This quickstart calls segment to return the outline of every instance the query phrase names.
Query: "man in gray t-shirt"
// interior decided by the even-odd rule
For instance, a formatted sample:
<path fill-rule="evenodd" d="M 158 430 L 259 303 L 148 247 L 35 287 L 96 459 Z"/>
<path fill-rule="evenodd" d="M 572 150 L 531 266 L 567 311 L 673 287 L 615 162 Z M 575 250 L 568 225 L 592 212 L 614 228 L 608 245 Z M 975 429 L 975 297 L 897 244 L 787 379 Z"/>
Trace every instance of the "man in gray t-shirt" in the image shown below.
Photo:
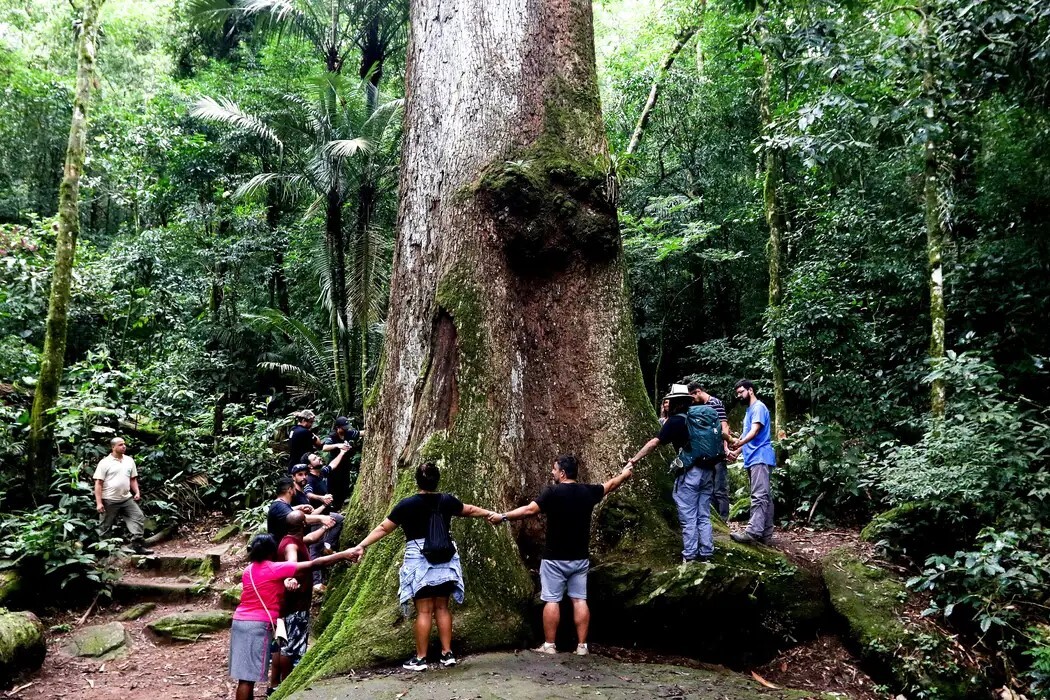
<path fill-rule="evenodd" d="M 133 458 L 126 455 L 126 445 L 123 438 L 116 437 L 111 440 L 111 453 L 99 462 L 93 475 L 96 509 L 103 516 L 101 529 L 104 534 L 110 529 L 118 516 L 122 516 L 132 537 L 132 548 L 136 554 L 147 555 L 154 553 L 144 547 L 143 540 L 145 518 L 137 503 L 141 498 L 137 468 Z"/>

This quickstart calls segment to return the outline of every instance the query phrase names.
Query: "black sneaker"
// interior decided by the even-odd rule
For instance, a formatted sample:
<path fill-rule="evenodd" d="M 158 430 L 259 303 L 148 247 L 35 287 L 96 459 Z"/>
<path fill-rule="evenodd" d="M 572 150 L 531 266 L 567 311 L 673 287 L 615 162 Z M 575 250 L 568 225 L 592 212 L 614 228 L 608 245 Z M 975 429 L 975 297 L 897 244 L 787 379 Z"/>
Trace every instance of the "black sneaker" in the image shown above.
<path fill-rule="evenodd" d="M 403 663 L 402 667 L 407 670 L 416 671 L 426 671 L 428 667 L 425 660 L 417 657 L 413 657 Z"/>
<path fill-rule="evenodd" d="M 456 659 L 451 651 L 441 653 L 439 661 L 442 667 L 449 667 L 454 666 L 458 663 Z"/>
<path fill-rule="evenodd" d="M 154 554 L 154 551 L 147 548 L 141 543 L 136 543 L 132 545 L 133 551 L 138 555 L 148 556 Z"/>

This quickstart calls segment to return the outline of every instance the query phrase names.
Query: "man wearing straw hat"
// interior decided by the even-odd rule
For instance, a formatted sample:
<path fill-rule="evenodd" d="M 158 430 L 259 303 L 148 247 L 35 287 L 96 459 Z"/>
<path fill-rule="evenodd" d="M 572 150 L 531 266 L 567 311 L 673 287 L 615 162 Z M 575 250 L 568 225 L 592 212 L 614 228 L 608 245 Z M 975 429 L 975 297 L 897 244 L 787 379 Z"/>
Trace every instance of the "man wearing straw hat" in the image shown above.
<path fill-rule="evenodd" d="M 675 485 L 673 495 L 678 511 L 682 531 L 683 545 L 682 555 L 684 564 L 694 561 L 706 562 L 711 560 L 714 552 L 710 507 L 715 484 L 713 468 L 705 468 L 700 463 L 683 464 L 681 459 L 675 458 Z M 674 384 L 664 399 L 669 401 L 669 416 L 662 426 L 658 435 L 646 443 L 627 463 L 632 467 L 659 446 L 670 444 L 681 454 L 690 450 L 690 432 L 686 415 L 695 401 L 686 384 Z"/>

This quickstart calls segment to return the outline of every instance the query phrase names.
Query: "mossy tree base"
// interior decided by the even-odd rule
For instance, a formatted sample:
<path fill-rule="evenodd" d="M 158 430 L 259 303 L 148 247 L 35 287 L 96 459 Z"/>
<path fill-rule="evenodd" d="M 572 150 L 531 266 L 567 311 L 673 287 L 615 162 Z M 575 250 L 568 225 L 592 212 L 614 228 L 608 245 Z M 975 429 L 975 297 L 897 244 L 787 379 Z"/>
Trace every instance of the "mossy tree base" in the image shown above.
<path fill-rule="evenodd" d="M 939 700 L 967 700 L 988 697 L 990 689 L 981 669 L 973 666 L 969 655 L 957 653 L 957 642 L 931 624 L 919 625 L 909 622 L 903 612 L 908 593 L 903 584 L 884 569 L 866 564 L 846 548 L 835 550 L 824 562 L 823 573 L 833 609 L 840 618 L 847 635 L 846 640 L 858 653 L 867 672 L 876 680 L 888 685 L 896 692 Z"/>

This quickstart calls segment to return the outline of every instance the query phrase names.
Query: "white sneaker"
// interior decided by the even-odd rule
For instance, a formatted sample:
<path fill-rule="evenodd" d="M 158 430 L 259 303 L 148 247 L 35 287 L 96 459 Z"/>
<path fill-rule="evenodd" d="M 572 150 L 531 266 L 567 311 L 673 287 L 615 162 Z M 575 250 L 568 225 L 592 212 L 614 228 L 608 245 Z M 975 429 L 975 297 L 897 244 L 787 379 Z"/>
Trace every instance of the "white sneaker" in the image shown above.
<path fill-rule="evenodd" d="M 577 648 L 575 652 L 576 655 L 584 656 L 589 654 L 588 643 L 581 643 L 583 644 L 578 644 Z"/>
<path fill-rule="evenodd" d="M 556 646 L 552 643 L 547 643 L 545 642 L 539 647 L 532 650 L 538 653 L 553 655 L 557 653 Z"/>

